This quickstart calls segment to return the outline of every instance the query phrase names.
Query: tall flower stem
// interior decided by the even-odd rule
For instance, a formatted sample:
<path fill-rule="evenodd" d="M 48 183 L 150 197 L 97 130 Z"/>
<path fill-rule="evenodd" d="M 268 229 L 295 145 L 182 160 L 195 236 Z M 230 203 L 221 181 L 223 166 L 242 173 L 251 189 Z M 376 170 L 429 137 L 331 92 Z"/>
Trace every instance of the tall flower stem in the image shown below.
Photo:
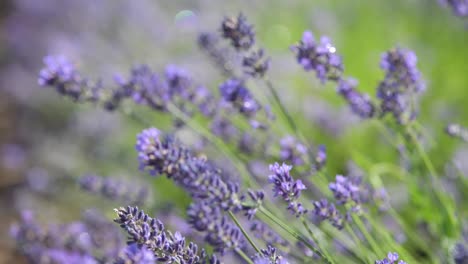
<path fill-rule="evenodd" d="M 449 222 L 452 228 L 456 228 L 457 224 L 457 220 L 455 217 L 455 211 L 453 207 L 453 202 L 450 198 L 442 196 L 439 190 L 437 190 L 437 184 L 438 178 L 436 170 L 434 166 L 423 147 L 419 141 L 416 134 L 412 128 L 413 127 L 407 126 L 407 132 L 413 142 L 414 143 L 419 154 L 428 171 L 431 178 L 431 182 L 433 190 L 433 193 L 436 197 L 439 202 L 441 207 L 443 207 L 446 212 Z"/>
<path fill-rule="evenodd" d="M 260 250 L 256 244 L 255 244 L 253 240 L 248 234 L 242 226 L 235 215 L 230 211 L 228 213 L 231 218 L 240 230 L 244 236 L 251 245 L 255 250 L 256 252 L 260 253 Z"/>
<path fill-rule="evenodd" d="M 334 263 L 334 262 L 331 258 L 329 252 L 321 244 L 311 229 L 306 220 L 303 215 L 301 218 L 301 221 L 304 227 L 307 231 L 309 235 L 313 241 L 324 253 L 331 262 Z"/>
<path fill-rule="evenodd" d="M 227 157 L 233 162 L 233 164 L 239 172 L 245 184 L 250 187 L 255 188 L 259 188 L 258 183 L 252 180 L 247 169 L 243 163 L 239 159 L 233 151 L 227 147 L 225 143 L 220 139 L 214 136 L 208 131 L 194 120 L 190 118 L 173 104 L 169 103 L 167 107 L 168 109 L 173 115 L 181 120 L 191 128 L 195 132 L 205 138 L 213 144 Z"/>
<path fill-rule="evenodd" d="M 269 211 L 262 207 L 260 207 L 259 210 L 261 213 L 281 228 L 296 239 L 297 241 L 301 242 L 308 248 L 317 255 L 322 258 L 325 262 L 329 264 L 333 264 L 333 262 L 326 256 L 316 248 L 305 238 L 298 232 L 269 212 Z"/>
<path fill-rule="evenodd" d="M 235 249 L 235 252 L 243 259 L 249 264 L 254 264 L 254 262 L 247 256 L 245 252 L 244 252 L 240 249 Z"/>
<path fill-rule="evenodd" d="M 362 221 L 359 216 L 355 214 L 351 214 L 351 216 L 354 222 L 359 229 L 359 231 L 363 234 L 370 246 L 372 250 L 377 256 L 381 256 L 386 254 L 385 253 L 380 247 L 374 239 L 370 234 Z"/>

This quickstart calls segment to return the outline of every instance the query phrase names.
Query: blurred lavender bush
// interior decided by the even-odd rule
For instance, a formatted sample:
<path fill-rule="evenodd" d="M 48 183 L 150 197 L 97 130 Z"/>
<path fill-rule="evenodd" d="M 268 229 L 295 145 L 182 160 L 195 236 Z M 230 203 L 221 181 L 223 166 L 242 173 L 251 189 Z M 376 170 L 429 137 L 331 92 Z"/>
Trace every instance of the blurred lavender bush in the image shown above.
<path fill-rule="evenodd" d="M 0 247 L 15 255 L 1 263 L 178 263 L 247 263 L 251 264 L 324 263 L 468 263 L 468 178 L 466 143 L 468 139 L 466 61 L 468 57 L 466 25 L 467 1 L 415 1 L 369 2 L 366 6 L 340 1 L 237 2 L 215 3 L 205 1 L 157 3 L 153 1 L 47 1 L 19 0 L 7 5 L 2 27 L 5 43 L 0 50 L 5 55 L 0 73 L 1 116 L 0 161 L 1 169 L 2 223 L 9 236 L 2 237 Z"/>

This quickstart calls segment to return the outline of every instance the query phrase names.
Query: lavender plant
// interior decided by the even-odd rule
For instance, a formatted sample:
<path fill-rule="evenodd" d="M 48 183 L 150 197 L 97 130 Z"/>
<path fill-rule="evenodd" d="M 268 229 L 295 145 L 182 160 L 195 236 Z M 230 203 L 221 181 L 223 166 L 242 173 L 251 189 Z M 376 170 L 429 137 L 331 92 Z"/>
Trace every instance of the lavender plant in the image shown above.
<path fill-rule="evenodd" d="M 292 113 L 278 92 L 280 85 L 275 80 L 267 51 L 260 46 L 253 26 L 243 14 L 222 19 L 217 31 L 201 33 L 197 40 L 199 46 L 219 69 L 222 76 L 216 85 L 203 85 L 185 69 L 169 64 L 161 74 L 147 65 L 133 67 L 128 77 L 116 76 L 110 85 L 103 80 L 94 81 L 84 76 L 70 60 L 62 56 L 48 56 L 44 58 L 44 67 L 39 73 L 39 86 L 51 88 L 78 103 L 89 103 L 111 112 L 119 111 L 138 124 L 140 132 L 136 136 L 134 161 L 146 181 L 157 186 L 162 183 L 183 194 L 187 202 L 170 209 L 170 213 L 183 218 L 190 231 L 178 226 L 167 229 L 159 200 L 147 205 L 150 185 L 139 187 L 130 182 L 90 175 L 81 177 L 77 184 L 85 191 L 130 205 L 115 209 L 114 225 L 104 216 L 89 212 L 79 221 L 58 225 L 40 221 L 28 212 L 23 214 L 20 223 L 11 227 L 11 235 L 17 244 L 18 251 L 31 263 L 153 263 L 202 264 L 238 263 L 261 264 L 312 263 L 431 263 L 464 261 L 460 242 L 466 215 L 465 205 L 444 190 L 441 174 L 428 150 L 426 128 L 418 122 L 419 98 L 426 88 L 413 50 L 397 47 L 383 53 L 380 65 L 385 77 L 376 83 L 374 98 L 358 90 L 357 79 L 345 77 L 344 58 L 329 37 L 322 36 L 318 41 L 311 31 L 305 31 L 300 41 L 291 48 L 297 62 L 305 72 L 312 72 L 322 85 L 336 85 L 336 97 L 341 97 L 361 123 L 369 123 L 383 135 L 394 155 L 400 155 L 405 148 L 407 166 L 395 165 L 392 160 L 378 161 L 356 151 L 359 142 L 320 141 L 301 124 L 301 118 Z M 451 124 L 445 129 L 449 135 L 467 141 L 466 130 L 459 125 Z M 340 163 L 340 158 L 358 163 L 361 169 L 330 168 L 329 163 Z M 403 188 L 391 189 L 393 181 L 400 181 Z M 256 173 L 249 164 L 264 164 Z M 195 142 L 184 136 L 187 131 L 196 136 Z M 125 244 L 117 227 L 121 228 L 127 239 Z M 438 218 L 433 218 L 426 212 L 436 212 Z M 159 120 L 170 118 L 170 124 Z M 145 110 L 132 112 L 128 108 Z"/>

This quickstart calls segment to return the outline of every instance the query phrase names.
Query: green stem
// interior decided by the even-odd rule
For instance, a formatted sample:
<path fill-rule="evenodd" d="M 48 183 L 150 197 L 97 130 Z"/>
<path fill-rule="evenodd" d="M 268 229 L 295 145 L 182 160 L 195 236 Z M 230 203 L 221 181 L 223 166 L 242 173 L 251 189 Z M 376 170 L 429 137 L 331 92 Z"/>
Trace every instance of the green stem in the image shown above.
<path fill-rule="evenodd" d="M 332 261 L 316 248 L 305 238 L 300 234 L 275 216 L 270 213 L 269 211 L 262 207 L 261 208 L 260 206 L 259 211 L 269 219 L 280 227 L 285 231 L 292 236 L 297 240 L 301 242 L 313 252 L 324 260 L 326 263 L 330 264 L 334 263 Z"/>
<path fill-rule="evenodd" d="M 236 253 L 240 256 L 249 264 L 254 264 L 254 262 L 240 249 L 235 249 Z"/>
<path fill-rule="evenodd" d="M 318 246 L 320 250 L 322 250 L 327 257 L 333 263 L 335 262 L 331 259 L 330 255 L 325 248 L 321 244 L 314 234 L 307 222 L 305 218 L 303 217 L 301 217 L 301 221 L 303 225 L 307 231 L 309 235 L 315 244 Z"/>
<path fill-rule="evenodd" d="M 361 241 L 354 230 L 350 225 L 346 224 L 345 223 L 345 228 L 351 236 L 352 239 L 356 245 L 359 249 L 359 254 L 369 262 L 372 262 L 372 259 L 363 252 L 361 246 L 362 245 Z M 367 246 L 366 249 L 367 251 Z"/>
<path fill-rule="evenodd" d="M 255 250 L 256 252 L 260 253 L 260 249 L 258 247 L 254 242 L 252 239 L 247 233 L 240 223 L 236 217 L 232 212 L 233 211 L 229 211 L 228 213 L 231 218 L 240 230 L 244 236 L 251 245 Z"/>
<path fill-rule="evenodd" d="M 214 136 L 207 130 L 192 119 L 190 118 L 173 104 L 169 103 L 167 106 L 168 109 L 173 115 L 181 120 L 191 128 L 195 132 L 205 138 L 213 144 L 227 157 L 233 162 L 233 164 L 239 172 L 243 180 L 246 185 L 255 188 L 259 188 L 259 186 L 256 182 L 252 180 L 248 171 L 243 163 L 239 159 L 233 151 L 228 148 L 222 140 Z"/>
<path fill-rule="evenodd" d="M 382 256 L 386 254 L 379 246 L 372 236 L 370 234 L 367 229 L 364 225 L 362 221 L 359 216 L 355 214 L 351 214 L 352 218 L 355 223 L 366 239 L 371 247 L 371 248 L 377 256 Z"/>
<path fill-rule="evenodd" d="M 456 227 L 457 220 L 455 218 L 455 214 L 454 210 L 452 206 L 452 201 L 448 198 L 443 197 L 437 189 L 437 182 L 438 178 L 436 170 L 429 158 L 427 154 L 417 138 L 417 137 L 413 130 L 408 126 L 407 131 L 415 145 L 417 150 L 423 161 L 430 175 L 433 192 L 440 204 L 446 212 L 449 222 L 452 227 Z"/>
<path fill-rule="evenodd" d="M 297 135 L 301 134 L 294 120 L 289 114 L 286 108 L 282 102 L 278 94 L 274 88 L 273 85 L 270 80 L 266 79 L 265 78 L 265 82 L 274 99 L 276 103 L 279 107 L 282 114 L 287 121 L 289 126 L 293 132 Z"/>

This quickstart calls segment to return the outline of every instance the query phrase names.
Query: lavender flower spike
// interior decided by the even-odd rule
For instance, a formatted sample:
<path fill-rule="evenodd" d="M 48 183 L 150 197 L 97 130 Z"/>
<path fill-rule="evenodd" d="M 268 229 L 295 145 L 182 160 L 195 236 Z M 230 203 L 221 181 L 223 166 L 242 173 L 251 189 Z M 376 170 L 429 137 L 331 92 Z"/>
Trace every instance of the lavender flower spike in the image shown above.
<path fill-rule="evenodd" d="M 289 262 L 282 257 L 282 256 L 278 254 L 278 252 L 276 248 L 269 245 L 268 244 L 267 249 L 261 249 L 261 252 L 257 254 L 254 258 L 254 264 L 288 264 Z"/>
<path fill-rule="evenodd" d="M 295 180 L 291 177 L 289 173 L 292 167 L 283 163 L 282 166 L 276 163 L 270 165 L 269 169 L 273 174 L 269 175 L 269 182 L 273 184 L 273 191 L 275 196 L 281 196 L 285 201 L 289 203 L 288 208 L 287 208 L 290 212 L 298 217 L 307 212 L 307 210 L 303 208 L 302 204 L 298 201 L 301 191 L 306 189 L 305 185 L 303 184 L 301 180 Z"/>
<path fill-rule="evenodd" d="M 327 80 L 335 81 L 339 80 L 343 71 L 343 66 L 341 57 L 336 54 L 336 49 L 332 44 L 329 38 L 325 36 L 322 36 L 319 43 L 316 42 L 313 34 L 309 31 L 305 31 L 303 34 L 302 39 L 299 43 L 291 48 L 296 55 L 297 61 L 306 71 L 315 71 L 318 79 L 324 84 Z"/>
<path fill-rule="evenodd" d="M 238 50 L 248 50 L 254 45 L 255 41 L 255 34 L 252 25 L 248 24 L 245 17 L 242 13 L 235 17 L 227 17 L 222 21 L 221 30 L 223 37 L 230 40 L 232 46 Z"/>
<path fill-rule="evenodd" d="M 375 112 L 375 108 L 368 95 L 367 94 L 363 94 L 359 92 L 355 89 L 357 85 L 357 81 L 354 79 L 349 79 L 345 80 L 341 79 L 338 84 L 337 91 L 348 103 L 351 109 L 355 114 L 364 119 L 367 118 L 372 118 Z"/>
<path fill-rule="evenodd" d="M 198 246 L 192 242 L 187 245 L 184 237 L 179 232 L 173 233 L 165 230 L 164 225 L 157 219 L 150 217 L 137 207 L 126 206 L 115 210 L 117 217 L 114 221 L 119 224 L 129 235 L 128 239 L 130 244 L 135 243 L 141 246 L 145 246 L 148 250 L 152 251 L 157 261 L 168 263 L 199 263 L 201 254 L 198 250 Z"/>
<path fill-rule="evenodd" d="M 406 264 L 406 262 L 402 260 L 399 260 L 398 262 L 399 257 L 400 256 L 396 253 L 389 252 L 387 256 L 387 257 L 382 260 L 377 260 L 376 259 L 375 264 Z"/>
<path fill-rule="evenodd" d="M 380 106 L 382 114 L 390 113 L 401 123 L 412 120 L 417 116 L 417 107 L 415 103 L 418 94 L 422 93 L 425 89 L 425 85 L 421 78 L 419 70 L 417 68 L 417 58 L 413 51 L 400 48 L 396 48 L 382 54 L 381 67 L 385 72 L 385 78 L 379 84 L 377 91 L 377 97 L 382 101 Z"/>

